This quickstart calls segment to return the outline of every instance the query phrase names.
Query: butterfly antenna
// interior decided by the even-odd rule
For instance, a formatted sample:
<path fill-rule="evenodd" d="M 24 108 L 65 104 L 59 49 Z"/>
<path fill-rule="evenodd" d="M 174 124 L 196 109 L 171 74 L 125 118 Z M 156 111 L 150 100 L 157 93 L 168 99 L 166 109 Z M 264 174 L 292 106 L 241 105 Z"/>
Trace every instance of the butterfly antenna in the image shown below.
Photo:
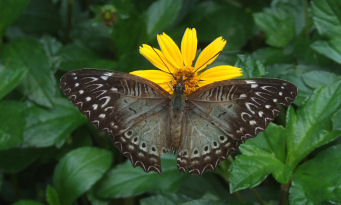
<path fill-rule="evenodd" d="M 174 79 L 176 79 L 174 75 L 170 70 L 166 64 L 161 57 L 153 47 L 152 48 L 153 50 L 157 55 L 160 59 L 167 69 L 170 75 L 171 74 L 172 75 Z"/>
<path fill-rule="evenodd" d="M 218 51 L 220 52 L 217 52 L 214 56 L 209 59 L 203 64 L 194 71 L 194 74 L 196 72 L 202 67 L 206 64 L 211 60 L 213 59 L 222 53 L 222 51 Z"/>

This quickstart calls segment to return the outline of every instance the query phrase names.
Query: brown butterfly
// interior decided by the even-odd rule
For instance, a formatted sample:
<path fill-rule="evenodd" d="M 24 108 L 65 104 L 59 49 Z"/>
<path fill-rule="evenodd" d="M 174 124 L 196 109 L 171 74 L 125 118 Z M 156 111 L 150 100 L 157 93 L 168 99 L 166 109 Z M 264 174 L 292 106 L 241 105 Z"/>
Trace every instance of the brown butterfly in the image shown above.
<path fill-rule="evenodd" d="M 247 139 L 255 136 L 266 128 L 270 122 L 276 118 L 280 112 L 278 105 L 288 106 L 293 102 L 297 94 L 297 87 L 286 81 L 278 79 L 236 79 L 217 82 L 201 87 L 189 95 L 185 95 L 184 82 L 180 79 L 174 87 L 174 91 L 171 95 L 157 84 L 144 78 L 129 74 L 115 71 L 91 69 L 82 69 L 66 73 L 61 80 L 61 85 L 64 92 L 73 103 L 87 116 L 91 123 L 113 137 L 114 144 L 120 149 L 123 154 L 129 158 L 134 166 L 140 166 L 147 172 L 152 170 L 161 173 L 161 161 L 160 156 L 164 153 L 171 151 L 177 154 L 178 168 L 182 171 L 188 171 L 192 173 L 201 174 L 208 170 L 214 170 L 222 159 L 223 160 L 242 143 Z"/>

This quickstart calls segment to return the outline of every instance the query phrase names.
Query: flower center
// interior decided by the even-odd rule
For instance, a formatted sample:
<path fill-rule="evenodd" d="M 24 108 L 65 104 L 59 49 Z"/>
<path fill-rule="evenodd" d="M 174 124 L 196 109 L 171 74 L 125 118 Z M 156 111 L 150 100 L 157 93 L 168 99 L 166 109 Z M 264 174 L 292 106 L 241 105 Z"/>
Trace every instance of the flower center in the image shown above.
<path fill-rule="evenodd" d="M 196 72 L 194 72 L 194 68 L 192 67 L 185 67 L 181 68 L 177 71 L 174 74 L 175 78 L 176 79 L 172 81 L 172 86 L 175 86 L 178 82 L 182 80 L 185 87 L 185 94 L 187 95 L 193 92 L 197 89 L 199 88 L 199 78 Z"/>

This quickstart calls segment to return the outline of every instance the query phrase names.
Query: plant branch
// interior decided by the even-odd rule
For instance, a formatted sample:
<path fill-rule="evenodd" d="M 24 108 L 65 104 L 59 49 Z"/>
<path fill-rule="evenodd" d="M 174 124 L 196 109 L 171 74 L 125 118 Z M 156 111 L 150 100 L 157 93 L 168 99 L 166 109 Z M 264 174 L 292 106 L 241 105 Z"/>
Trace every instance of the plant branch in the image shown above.
<path fill-rule="evenodd" d="M 288 203 L 288 194 L 291 184 L 291 180 L 286 184 L 282 184 L 281 191 L 281 198 L 279 202 L 279 205 L 287 205 Z"/>

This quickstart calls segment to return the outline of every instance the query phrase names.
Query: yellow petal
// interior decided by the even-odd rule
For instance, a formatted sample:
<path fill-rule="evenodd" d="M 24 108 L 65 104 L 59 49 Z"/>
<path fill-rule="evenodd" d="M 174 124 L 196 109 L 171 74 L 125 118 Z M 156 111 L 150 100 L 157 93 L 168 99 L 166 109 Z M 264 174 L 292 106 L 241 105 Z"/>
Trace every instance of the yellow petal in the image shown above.
<path fill-rule="evenodd" d="M 199 81 L 198 85 L 200 86 L 198 87 L 206 86 L 204 85 L 210 84 L 215 82 L 213 81 Z"/>
<path fill-rule="evenodd" d="M 203 72 L 199 75 L 200 80 L 209 81 L 213 82 L 231 79 L 239 77 L 243 75 L 242 72 L 241 68 L 236 67 L 227 65 L 223 65 L 219 66 L 213 67 Z"/>
<path fill-rule="evenodd" d="M 165 72 L 157 70 L 140 70 L 136 71 L 130 72 L 130 74 L 136 75 L 147 79 L 152 81 L 158 84 L 164 83 L 168 83 L 172 81 L 173 78 L 172 75 L 169 74 Z"/>
<path fill-rule="evenodd" d="M 168 92 L 168 93 L 173 94 L 173 90 L 170 83 L 163 83 L 159 84 L 162 88 Z"/>
<path fill-rule="evenodd" d="M 197 34 L 195 28 L 189 29 L 191 28 L 187 28 L 182 39 L 181 46 L 181 51 L 185 65 L 188 66 L 193 66 L 193 62 L 195 58 L 197 49 Z"/>
<path fill-rule="evenodd" d="M 150 46 L 146 44 L 143 44 L 139 49 L 140 54 L 142 55 L 156 67 L 166 72 L 174 72 L 174 67 L 170 64 L 168 62 L 159 49 L 153 48 Z"/>
<path fill-rule="evenodd" d="M 178 47 L 175 43 L 167 34 L 164 33 L 160 35 L 157 35 L 157 39 L 160 46 L 162 52 L 164 56 L 165 56 L 169 63 L 171 63 L 173 66 L 174 67 L 178 69 L 182 67 L 183 67 L 183 59 L 180 51 Z"/>
<path fill-rule="evenodd" d="M 200 54 L 196 62 L 195 66 L 195 70 L 200 71 L 207 67 L 210 64 L 217 58 L 222 51 L 226 44 L 226 40 L 225 40 L 221 37 L 219 37 L 216 39 L 205 48 Z"/>

